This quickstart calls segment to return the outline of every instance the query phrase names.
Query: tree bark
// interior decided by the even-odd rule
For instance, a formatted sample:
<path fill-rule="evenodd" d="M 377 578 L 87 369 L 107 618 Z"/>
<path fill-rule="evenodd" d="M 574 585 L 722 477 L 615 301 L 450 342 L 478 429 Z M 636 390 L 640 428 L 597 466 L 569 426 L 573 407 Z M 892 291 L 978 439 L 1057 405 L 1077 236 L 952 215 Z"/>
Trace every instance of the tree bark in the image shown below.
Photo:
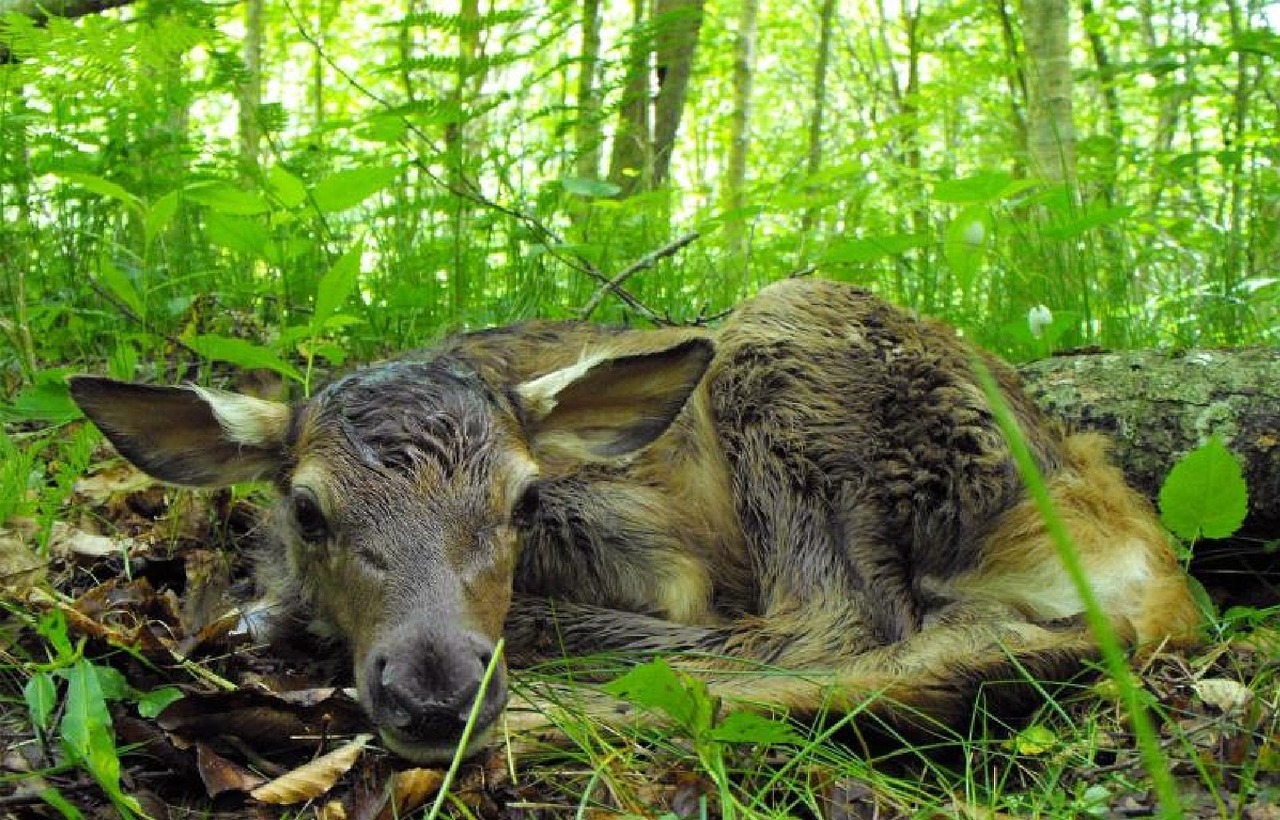
<path fill-rule="evenodd" d="M 819 20 L 819 44 L 814 66 L 811 107 L 809 120 L 806 169 L 809 176 L 813 176 L 820 170 L 822 162 L 822 129 L 825 119 L 826 93 L 826 83 L 829 64 L 835 8 L 835 0 L 823 0 Z M 806 208 L 802 220 L 802 236 L 811 229 L 816 219 L 816 214 L 812 208 Z"/>
<path fill-rule="evenodd" d="M 597 179 L 600 172 L 602 138 L 601 134 L 600 103 L 595 87 L 595 81 L 601 46 L 600 32 L 601 24 L 600 0 L 583 0 L 581 21 L 582 41 L 577 79 L 577 120 L 575 130 L 576 154 L 576 170 L 578 177 L 586 179 Z"/>
<path fill-rule="evenodd" d="M 1067 0 L 1022 0 L 1025 56 L 1028 64 L 1027 72 L 1029 99 L 1029 143 L 1031 166 L 1041 178 L 1072 184 L 1076 177 L 1076 141 L 1072 105 L 1072 68 L 1070 56 L 1070 7 Z"/>
<path fill-rule="evenodd" d="M 730 146 L 726 182 L 726 208 L 737 211 L 746 205 L 745 195 L 747 162 L 749 149 L 758 8 L 759 0 L 743 0 L 735 47 L 733 78 L 733 105 L 730 129 Z M 728 226 L 728 244 L 734 256 L 746 258 L 746 234 L 744 221 L 739 214 Z"/>
<path fill-rule="evenodd" d="M 1105 432 L 1116 442 L 1112 460 L 1121 465 L 1134 485 L 1151 498 L 1156 498 L 1165 476 L 1178 458 L 1216 434 L 1241 460 L 1250 494 L 1246 533 L 1266 538 L 1280 537 L 1280 351 L 1256 348 L 1230 350 L 1140 351 L 1064 356 L 1027 364 L 1020 368 L 1029 392 L 1043 407 L 1075 428 Z"/>
<path fill-rule="evenodd" d="M 651 40 L 642 29 L 645 18 L 646 0 L 633 0 L 633 24 L 629 54 L 619 109 L 618 123 L 613 142 L 608 180 L 620 188 L 620 196 L 626 197 L 647 186 L 650 169 L 649 114 Z"/>
<path fill-rule="evenodd" d="M 242 179 L 253 180 L 259 176 L 259 155 L 261 139 L 261 130 L 259 122 L 259 109 L 261 102 L 261 58 L 263 35 L 263 0 L 247 0 L 245 10 L 245 34 L 243 50 L 244 75 L 238 86 L 238 122 L 240 145 L 240 168 Z"/>
<path fill-rule="evenodd" d="M 652 156 L 653 160 L 652 187 L 660 187 L 666 182 L 677 136 L 685 105 L 695 52 L 704 15 L 705 0 L 656 0 L 654 20 L 657 27 L 655 39 L 655 63 L 658 90 L 655 102 Z"/>

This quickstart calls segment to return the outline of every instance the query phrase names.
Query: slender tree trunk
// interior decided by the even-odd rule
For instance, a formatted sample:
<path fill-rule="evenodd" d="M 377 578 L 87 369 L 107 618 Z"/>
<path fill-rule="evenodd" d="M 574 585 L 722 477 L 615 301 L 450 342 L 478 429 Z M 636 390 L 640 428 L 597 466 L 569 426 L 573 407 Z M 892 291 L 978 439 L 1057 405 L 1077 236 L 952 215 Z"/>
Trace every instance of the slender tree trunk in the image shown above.
<path fill-rule="evenodd" d="M 595 87 L 596 75 L 601 45 L 600 33 L 601 19 L 600 0 L 583 0 L 581 21 L 582 33 L 582 44 L 577 79 L 576 174 L 583 179 L 597 179 L 600 173 L 602 135 L 601 134 L 600 103 Z"/>
<path fill-rule="evenodd" d="M 655 0 L 655 60 L 658 90 L 655 105 L 652 158 L 653 162 L 652 187 L 659 187 L 666 183 L 677 136 L 685 105 L 695 54 L 704 13 L 705 0 Z"/>
<path fill-rule="evenodd" d="M 476 62 L 479 50 L 479 0 L 460 0 L 459 9 L 461 23 L 458 35 L 458 65 L 451 96 L 454 117 L 445 126 L 445 155 L 450 190 L 456 192 L 466 191 L 468 182 L 465 174 L 466 144 L 464 107 L 470 99 L 471 78 L 477 73 Z M 467 236 L 470 213 L 470 202 L 466 197 L 457 194 L 453 198 L 453 268 L 451 272 L 450 302 L 454 318 L 459 317 L 470 302 L 471 281 Z"/>
<path fill-rule="evenodd" d="M 726 205 L 731 210 L 741 210 L 745 205 L 746 172 L 750 139 L 750 130 L 752 107 L 752 88 L 754 79 L 758 0 L 743 0 L 735 48 L 733 79 L 733 108 L 731 118 L 730 149 L 726 179 Z M 728 241 L 731 253 L 742 258 L 744 274 L 746 270 L 746 233 L 744 220 L 736 216 L 728 227 Z"/>
<path fill-rule="evenodd" d="M 1046 179 L 1073 184 L 1076 177 L 1076 139 L 1072 107 L 1072 69 L 1070 55 L 1070 9 L 1067 0 L 1022 0 L 1023 22 L 1029 97 L 1029 144 L 1031 165 L 1036 174 Z"/>
<path fill-rule="evenodd" d="M 818 50 L 814 64 L 813 81 L 806 156 L 806 169 L 809 176 L 815 175 L 822 167 L 822 132 L 825 116 L 827 75 L 829 67 L 832 36 L 835 13 L 835 0 L 822 0 L 819 16 L 819 37 Z M 806 208 L 802 220 L 802 235 L 811 230 L 816 220 L 816 212 L 811 208 Z"/>
<path fill-rule="evenodd" d="M 263 36 L 263 0 L 247 0 L 245 7 L 245 32 L 243 52 L 244 74 L 238 88 L 238 121 L 240 145 L 240 168 L 242 179 L 249 180 L 257 178 L 259 174 L 259 155 L 261 136 L 259 117 L 259 109 L 261 102 L 261 55 Z"/>
<path fill-rule="evenodd" d="M 618 126 L 614 135 L 608 179 L 620 188 L 620 196 L 625 197 L 647 187 L 651 168 L 649 130 L 650 61 L 652 54 L 652 42 L 643 30 L 647 0 L 633 0 L 633 24 L 629 54 L 619 110 Z"/>
<path fill-rule="evenodd" d="M 1001 35 L 1010 64 L 1010 69 L 1006 76 L 1009 98 L 1010 120 L 1014 130 L 1016 143 L 1020 151 L 1013 154 L 1012 169 L 1013 174 L 1020 177 L 1025 174 L 1027 166 L 1025 159 L 1029 154 L 1029 140 L 1027 120 L 1025 109 L 1029 95 L 1025 69 L 1020 54 L 1014 23 L 1008 8 L 1007 0 L 992 0 L 1001 24 Z"/>

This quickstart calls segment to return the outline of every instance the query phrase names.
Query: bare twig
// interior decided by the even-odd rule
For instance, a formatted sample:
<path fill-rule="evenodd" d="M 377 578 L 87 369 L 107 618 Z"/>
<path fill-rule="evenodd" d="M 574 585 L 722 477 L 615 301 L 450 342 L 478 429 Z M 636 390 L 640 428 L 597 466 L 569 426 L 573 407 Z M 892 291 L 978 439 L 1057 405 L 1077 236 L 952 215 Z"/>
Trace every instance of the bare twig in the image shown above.
<path fill-rule="evenodd" d="M 580 319 L 588 319 L 609 292 L 615 293 L 630 306 L 641 311 L 649 320 L 664 324 L 664 320 L 621 288 L 622 283 L 637 273 L 652 267 L 660 260 L 672 256 L 688 245 L 700 238 L 700 233 L 694 231 L 680 237 L 667 245 L 648 254 L 635 261 L 613 277 L 605 281 L 603 286 L 596 291 L 586 305 L 579 311 Z"/>

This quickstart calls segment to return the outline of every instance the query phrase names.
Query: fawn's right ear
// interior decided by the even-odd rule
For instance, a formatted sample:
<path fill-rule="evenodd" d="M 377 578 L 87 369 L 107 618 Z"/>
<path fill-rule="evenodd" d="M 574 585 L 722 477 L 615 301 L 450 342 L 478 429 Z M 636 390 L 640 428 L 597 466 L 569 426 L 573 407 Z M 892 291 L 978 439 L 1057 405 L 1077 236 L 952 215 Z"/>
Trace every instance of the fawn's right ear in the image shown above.
<path fill-rule="evenodd" d="M 79 376 L 69 379 L 71 395 L 87 417 L 95 423 L 121 454 L 147 473 L 166 482 L 191 486 L 214 487 L 256 479 L 277 471 L 285 456 L 291 411 L 287 405 L 228 392 L 197 387 L 159 387 L 121 382 L 100 377 Z"/>

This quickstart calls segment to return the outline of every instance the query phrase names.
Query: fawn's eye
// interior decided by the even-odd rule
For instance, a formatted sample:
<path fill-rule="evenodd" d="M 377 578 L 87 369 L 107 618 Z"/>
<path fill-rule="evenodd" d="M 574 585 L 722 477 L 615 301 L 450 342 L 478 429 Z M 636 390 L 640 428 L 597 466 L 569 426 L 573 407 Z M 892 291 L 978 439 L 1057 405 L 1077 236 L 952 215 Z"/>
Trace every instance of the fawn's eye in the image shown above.
<path fill-rule="evenodd" d="M 512 510 L 511 519 L 511 525 L 519 529 L 526 528 L 532 525 L 537 514 L 539 503 L 539 487 L 537 482 L 532 482 L 524 489 Z"/>
<path fill-rule="evenodd" d="M 320 506 L 318 500 L 312 491 L 306 488 L 299 487 L 294 489 L 291 494 L 292 515 L 299 532 L 303 539 L 312 543 L 317 543 L 324 540 L 328 534 L 328 525 Z"/>

